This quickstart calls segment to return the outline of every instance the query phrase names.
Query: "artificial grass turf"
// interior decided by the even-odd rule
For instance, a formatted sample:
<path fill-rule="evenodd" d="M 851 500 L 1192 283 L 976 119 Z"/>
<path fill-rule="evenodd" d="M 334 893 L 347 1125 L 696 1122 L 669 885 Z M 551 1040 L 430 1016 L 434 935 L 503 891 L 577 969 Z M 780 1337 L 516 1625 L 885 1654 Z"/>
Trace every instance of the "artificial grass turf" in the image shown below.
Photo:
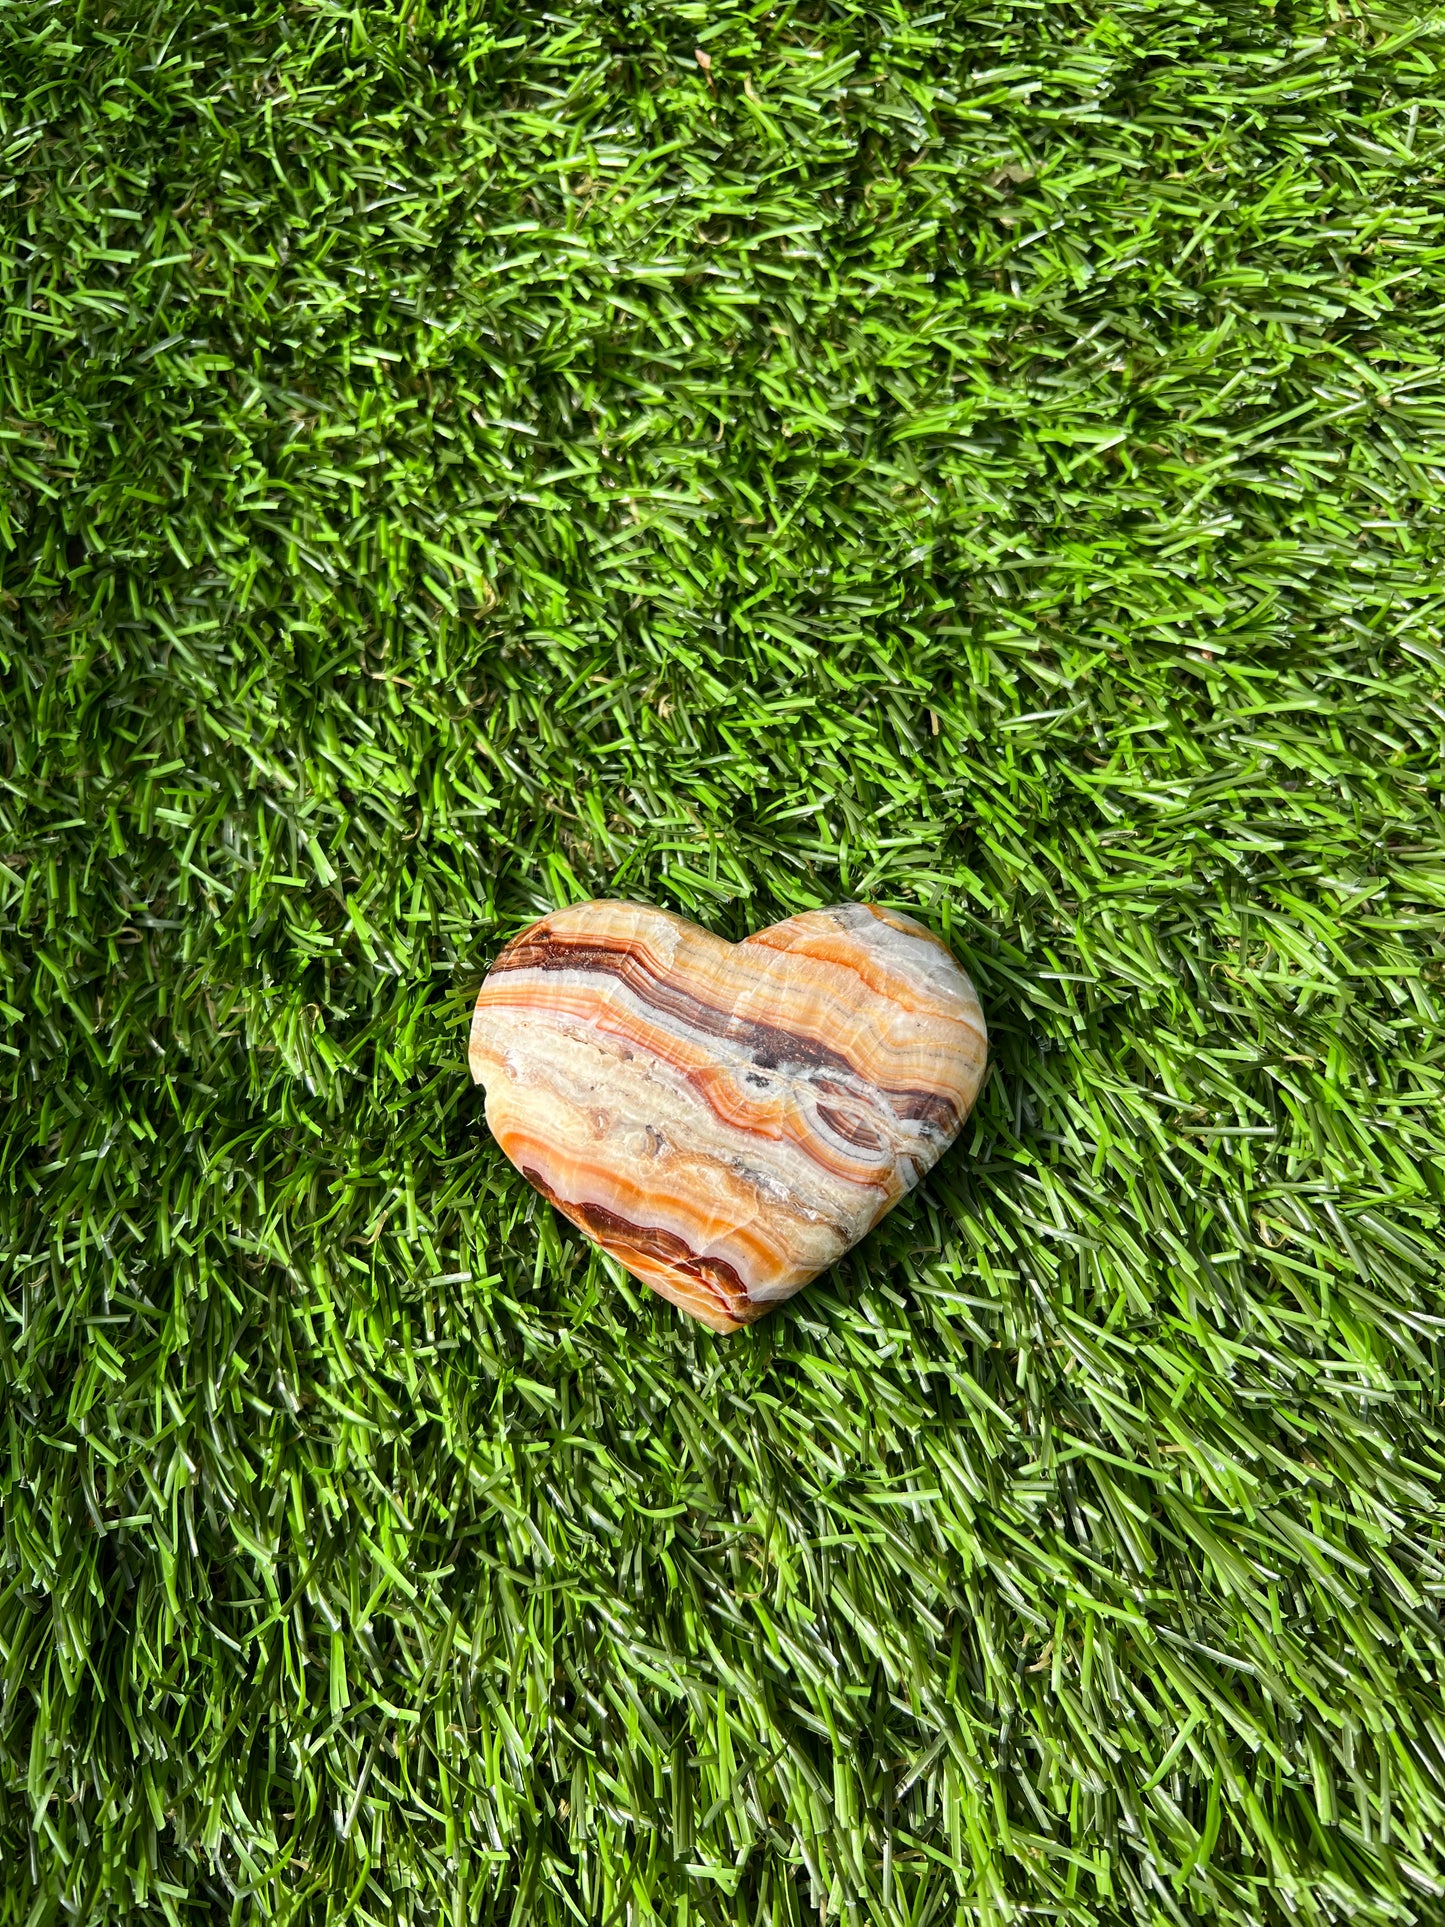
<path fill-rule="evenodd" d="M 1332 5 L 624 6 L 12 5 L 0 13 L 4 454 L 0 1234 L 0 1921 L 719 1922 L 1430 1922 L 1445 1918 L 1440 1224 L 1442 163 L 1439 14 Z M 502 940 L 549 904 L 598 893 L 656 899 L 729 936 L 830 899 L 875 897 L 928 918 L 975 974 L 993 1030 L 994 1076 L 958 1150 L 838 1271 L 755 1331 L 719 1342 L 608 1271 L 499 1158 L 463 1066 L 466 1005 Z"/>

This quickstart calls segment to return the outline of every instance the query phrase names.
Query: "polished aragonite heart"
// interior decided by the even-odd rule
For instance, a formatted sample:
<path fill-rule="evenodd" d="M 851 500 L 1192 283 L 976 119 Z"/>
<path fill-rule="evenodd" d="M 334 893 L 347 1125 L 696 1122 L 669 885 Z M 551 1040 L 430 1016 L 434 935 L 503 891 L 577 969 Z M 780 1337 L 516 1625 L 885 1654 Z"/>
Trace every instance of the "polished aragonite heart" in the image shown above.
<path fill-rule="evenodd" d="M 924 1175 L 955 1137 L 978 1092 L 986 1061 L 985 1022 L 972 984 L 943 945 L 918 923 L 871 905 L 848 904 L 795 916 L 733 946 L 680 917 L 639 903 L 595 901 L 549 914 L 509 943 L 482 985 L 475 1008 L 468 1056 L 474 1078 L 486 1086 L 486 1119 L 506 1155 L 555 1206 L 644 1283 L 717 1331 L 732 1332 L 792 1295 L 848 1250 Z"/>

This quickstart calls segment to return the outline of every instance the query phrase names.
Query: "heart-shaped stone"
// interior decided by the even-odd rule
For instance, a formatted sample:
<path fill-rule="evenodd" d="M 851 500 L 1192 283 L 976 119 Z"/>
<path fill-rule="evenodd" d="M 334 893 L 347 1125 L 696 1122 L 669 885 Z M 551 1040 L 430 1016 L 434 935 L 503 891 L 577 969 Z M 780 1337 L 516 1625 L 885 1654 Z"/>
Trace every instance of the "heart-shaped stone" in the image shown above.
<path fill-rule="evenodd" d="M 796 1292 L 850 1248 L 925 1174 L 955 1137 L 979 1090 L 986 1059 L 985 1022 L 972 984 L 944 946 L 919 924 L 873 905 L 848 904 L 791 917 L 733 946 L 680 917 L 639 903 L 596 901 L 551 913 L 511 941 L 481 985 L 468 1051 L 473 1077 L 486 1086 L 486 1119 L 506 1155 L 557 1208 L 644 1283 L 714 1329 L 731 1333 Z"/>

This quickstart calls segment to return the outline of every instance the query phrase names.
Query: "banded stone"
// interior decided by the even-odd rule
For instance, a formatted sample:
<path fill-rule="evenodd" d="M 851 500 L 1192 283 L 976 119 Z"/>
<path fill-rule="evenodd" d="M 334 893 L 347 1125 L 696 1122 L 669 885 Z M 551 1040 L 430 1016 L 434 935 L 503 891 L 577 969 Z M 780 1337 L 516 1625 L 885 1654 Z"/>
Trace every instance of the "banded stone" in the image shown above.
<path fill-rule="evenodd" d="M 635 902 L 594 901 L 551 913 L 512 940 L 485 979 L 474 1010 L 468 1062 L 486 1089 L 486 1120 L 505 1154 L 561 1212 L 644 1283 L 717 1331 L 732 1332 L 798 1291 L 860 1239 L 927 1171 L 957 1135 L 983 1080 L 986 1024 L 971 982 L 944 946 L 918 923 L 873 905 L 848 904 L 798 915 L 731 945 L 678 916 Z"/>

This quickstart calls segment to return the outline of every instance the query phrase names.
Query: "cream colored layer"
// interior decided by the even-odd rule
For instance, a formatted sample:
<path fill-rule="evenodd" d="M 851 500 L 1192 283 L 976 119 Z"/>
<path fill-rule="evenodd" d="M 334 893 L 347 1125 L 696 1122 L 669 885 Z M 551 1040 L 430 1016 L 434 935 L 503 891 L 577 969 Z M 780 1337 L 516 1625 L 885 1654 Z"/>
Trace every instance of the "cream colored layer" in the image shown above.
<path fill-rule="evenodd" d="M 560 1200 L 573 1204 L 595 1203 L 638 1226 L 662 1229 L 682 1239 L 697 1257 L 721 1259 L 739 1272 L 752 1297 L 769 1298 L 786 1293 L 838 1257 L 890 1204 L 900 1189 L 895 1170 L 885 1165 L 873 1186 L 857 1185 L 828 1171 L 794 1144 L 730 1127 L 687 1084 L 652 1061 L 623 1058 L 588 1038 L 547 1032 L 542 1025 L 527 1024 L 508 1053 L 507 1074 L 488 1087 L 487 1120 L 514 1163 L 529 1162 Z M 513 1138 L 528 1145 L 529 1159 L 513 1153 Z"/>
<path fill-rule="evenodd" d="M 691 1097 L 715 1114 L 711 1123 L 699 1113 L 697 1124 L 726 1156 L 746 1154 L 735 1142 L 729 1152 L 727 1131 L 774 1146 L 794 1189 L 819 1181 L 808 1176 L 809 1164 L 862 1185 L 888 1184 L 894 1165 L 927 1153 L 927 1136 L 918 1121 L 901 1119 L 866 1080 L 826 1069 L 815 1075 L 760 1069 L 755 1055 L 736 1039 L 708 1037 L 653 1020 L 649 1008 L 624 985 L 613 982 L 605 1003 L 584 972 L 507 973 L 479 1008 L 473 1036 L 473 1071 L 486 1079 L 486 1058 L 504 1048 L 510 1077 L 539 1080 L 550 1076 L 578 1102 L 586 1102 L 605 1083 L 609 1092 L 644 1077 L 655 1087 L 631 1093 L 630 1108 L 644 1117 L 651 1105 L 675 1110 Z"/>

